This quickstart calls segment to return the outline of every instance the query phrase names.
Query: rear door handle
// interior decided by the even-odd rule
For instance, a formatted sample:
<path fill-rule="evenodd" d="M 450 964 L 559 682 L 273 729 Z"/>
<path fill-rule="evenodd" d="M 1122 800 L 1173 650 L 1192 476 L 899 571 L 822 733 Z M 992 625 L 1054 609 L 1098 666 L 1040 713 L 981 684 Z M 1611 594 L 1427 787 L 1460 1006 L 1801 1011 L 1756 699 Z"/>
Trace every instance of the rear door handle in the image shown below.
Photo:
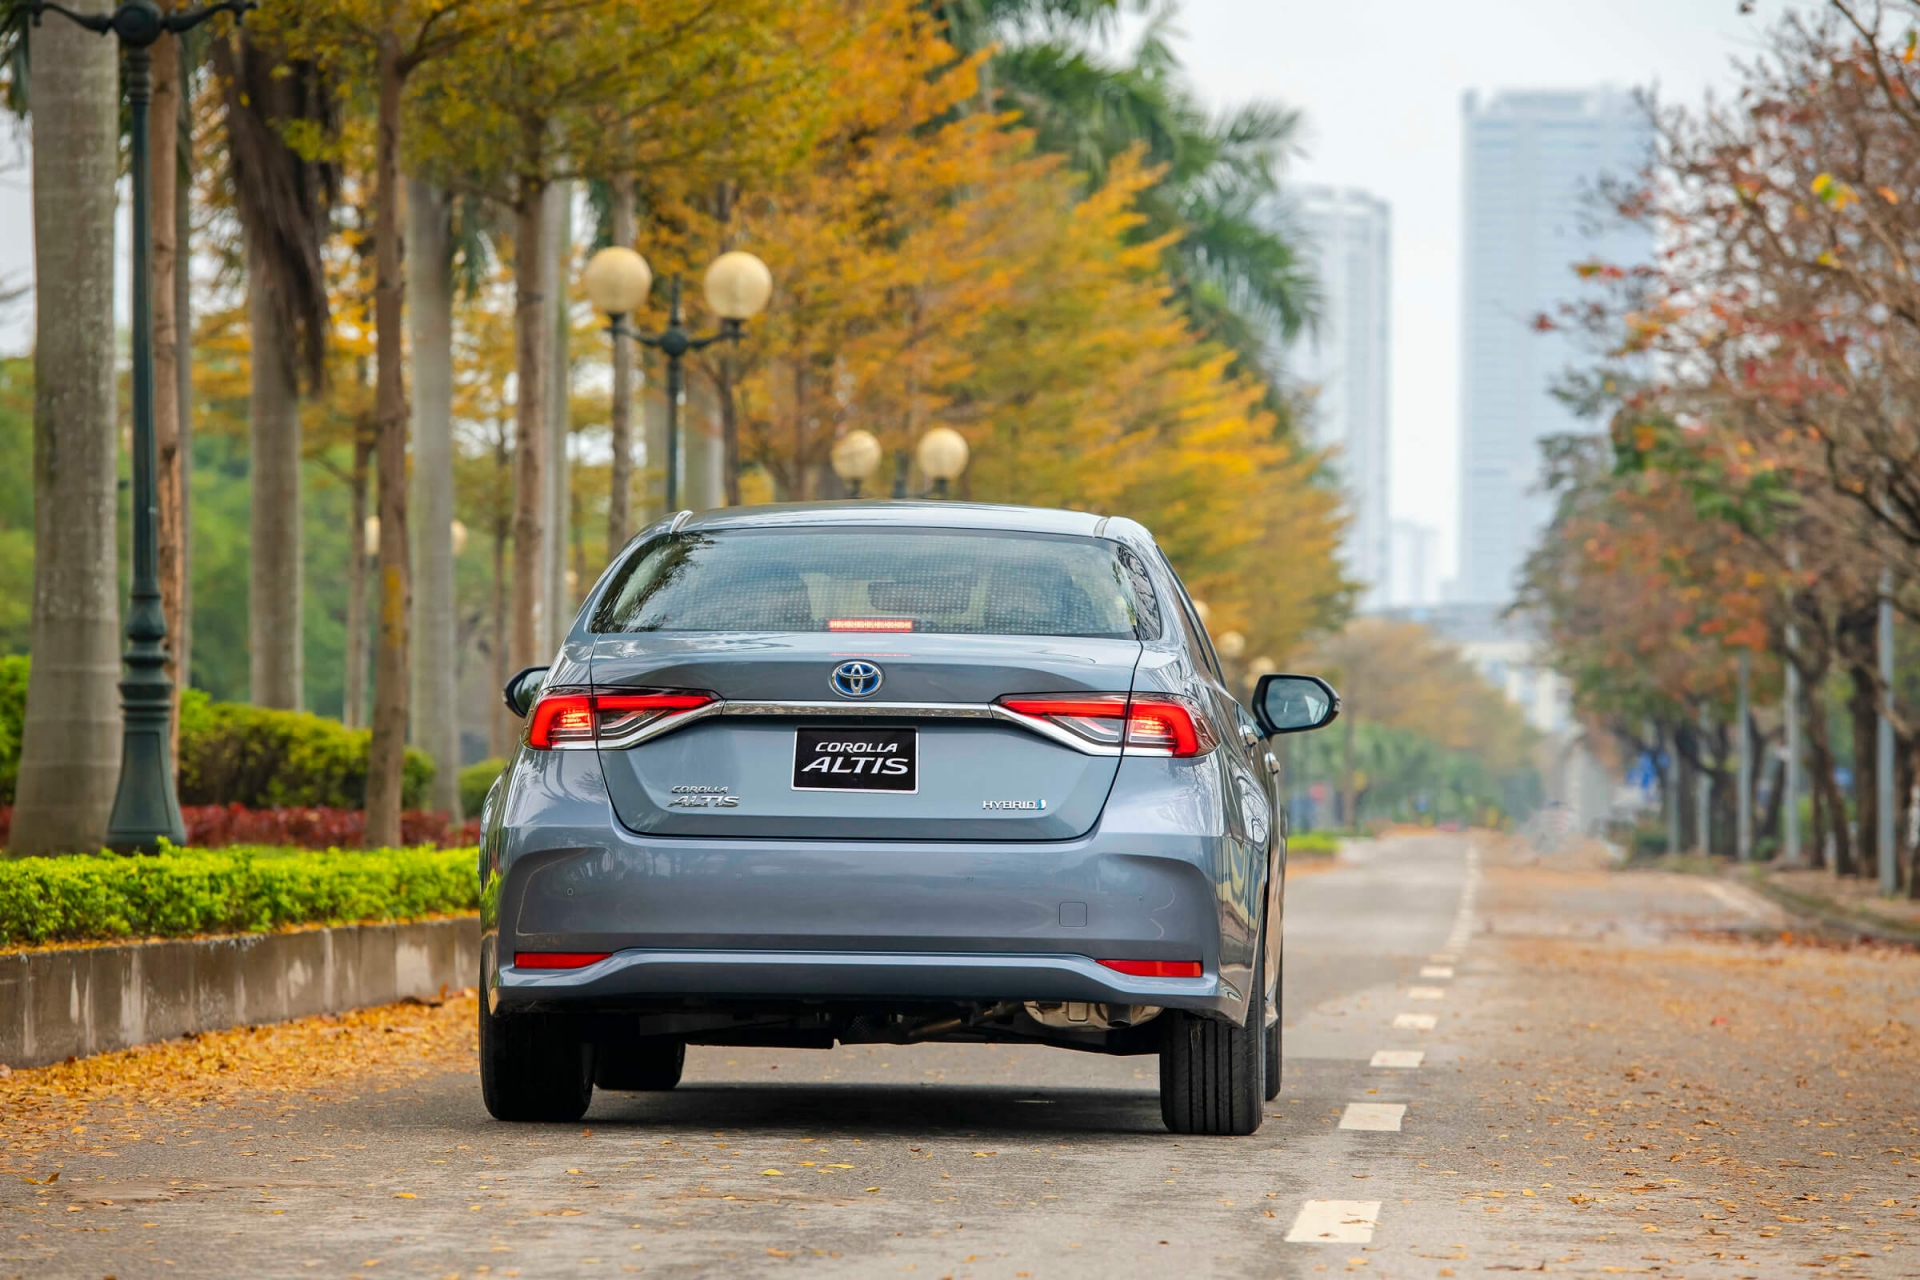
<path fill-rule="evenodd" d="M 1268 772 L 1272 775 L 1277 776 L 1280 772 L 1281 768 L 1280 763 L 1276 756 L 1271 752 L 1266 752 L 1264 758 L 1264 762 Z"/>
<path fill-rule="evenodd" d="M 1243 722 L 1239 726 L 1239 731 L 1243 741 L 1249 747 L 1256 746 L 1260 739 L 1258 732 L 1252 727 Z"/>

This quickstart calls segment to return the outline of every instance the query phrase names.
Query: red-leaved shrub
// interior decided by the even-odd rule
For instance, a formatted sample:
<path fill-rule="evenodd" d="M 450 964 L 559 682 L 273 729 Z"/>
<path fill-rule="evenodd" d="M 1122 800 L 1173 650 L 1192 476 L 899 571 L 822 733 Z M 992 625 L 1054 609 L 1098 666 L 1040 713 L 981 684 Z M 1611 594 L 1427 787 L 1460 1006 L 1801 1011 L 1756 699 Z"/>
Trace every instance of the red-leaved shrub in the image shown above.
<path fill-rule="evenodd" d="M 362 844 L 365 816 L 362 810 L 326 807 L 251 808 L 236 804 L 182 806 L 188 846 L 206 848 L 233 844 L 266 845 L 312 849 L 357 848 Z M 435 845 L 448 848 L 478 844 L 479 824 L 477 817 L 455 827 L 443 811 L 410 810 L 402 814 L 402 845 Z M 0 847 L 4 847 L 10 834 L 11 806 L 0 807 Z"/>

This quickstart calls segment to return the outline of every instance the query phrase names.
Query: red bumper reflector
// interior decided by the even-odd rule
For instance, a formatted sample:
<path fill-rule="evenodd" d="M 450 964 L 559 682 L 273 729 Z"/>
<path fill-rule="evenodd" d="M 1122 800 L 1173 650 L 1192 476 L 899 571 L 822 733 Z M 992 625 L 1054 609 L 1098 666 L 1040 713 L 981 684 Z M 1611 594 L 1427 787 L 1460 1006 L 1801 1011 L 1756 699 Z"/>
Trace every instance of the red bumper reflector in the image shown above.
<path fill-rule="evenodd" d="M 611 953 L 522 952 L 516 952 L 514 962 L 516 967 L 538 969 L 577 969 L 597 963 L 609 957 Z"/>
<path fill-rule="evenodd" d="M 1097 962 L 1103 966 L 1131 976 L 1169 978 L 1198 978 L 1203 976 L 1202 963 L 1195 961 L 1124 960 L 1106 959 Z"/>

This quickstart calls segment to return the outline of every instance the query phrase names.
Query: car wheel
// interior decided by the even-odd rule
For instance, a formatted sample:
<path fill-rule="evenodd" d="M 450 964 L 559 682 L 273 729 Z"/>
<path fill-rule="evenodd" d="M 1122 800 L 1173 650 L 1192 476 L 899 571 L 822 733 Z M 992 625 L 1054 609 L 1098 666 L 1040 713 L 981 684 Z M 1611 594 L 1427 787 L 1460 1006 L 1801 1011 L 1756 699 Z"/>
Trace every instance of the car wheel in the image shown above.
<path fill-rule="evenodd" d="M 1269 1037 L 1265 1025 L 1264 945 L 1257 945 L 1246 1024 L 1240 1026 L 1175 1010 L 1162 1018 L 1164 1026 L 1160 1055 L 1161 1109 L 1165 1126 L 1173 1133 L 1207 1135 L 1249 1135 L 1262 1125 L 1267 1081 L 1266 1048 Z"/>
<path fill-rule="evenodd" d="M 616 1043 L 596 1046 L 594 1057 L 594 1084 L 599 1088 L 612 1091 L 663 1091 L 673 1089 L 681 1080 L 686 1050 L 685 1041 L 666 1039 L 651 1039 L 635 1043 Z"/>
<path fill-rule="evenodd" d="M 501 1016 L 491 1013 L 484 990 L 479 1001 L 479 1055 L 483 1101 L 494 1118 L 507 1121 L 572 1122 L 585 1114 L 591 1101 L 593 1083 L 589 1045 L 557 1033 L 552 1021 L 539 1015 Z"/>

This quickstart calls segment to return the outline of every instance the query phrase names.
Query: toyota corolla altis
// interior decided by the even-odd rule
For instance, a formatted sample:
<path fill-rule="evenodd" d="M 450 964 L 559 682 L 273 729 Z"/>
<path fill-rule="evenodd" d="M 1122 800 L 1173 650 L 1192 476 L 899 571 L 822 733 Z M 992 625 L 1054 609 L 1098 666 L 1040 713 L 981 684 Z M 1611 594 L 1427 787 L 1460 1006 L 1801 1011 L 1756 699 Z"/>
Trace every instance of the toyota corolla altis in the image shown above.
<path fill-rule="evenodd" d="M 1130 520 L 1057 510 L 899 502 L 801 505 L 679 514 L 636 537 L 595 585 L 552 666 L 519 673 L 505 691 L 526 735 L 483 810 L 480 1053 L 484 1102 L 502 1120 L 572 1120 L 586 1112 L 593 1090 L 662 1090 L 678 1083 L 687 1044 L 803 1047 L 932 1041 L 1037 1043 L 1099 1053 L 1159 1055 L 1163 1119 L 1175 1133 L 1249 1134 L 1279 1087 L 1279 985 L 1286 826 L 1266 737 L 1323 726 L 1338 714 L 1337 696 L 1314 676 L 1264 675 L 1248 712 L 1235 698 L 1193 603 L 1148 531 Z"/>

